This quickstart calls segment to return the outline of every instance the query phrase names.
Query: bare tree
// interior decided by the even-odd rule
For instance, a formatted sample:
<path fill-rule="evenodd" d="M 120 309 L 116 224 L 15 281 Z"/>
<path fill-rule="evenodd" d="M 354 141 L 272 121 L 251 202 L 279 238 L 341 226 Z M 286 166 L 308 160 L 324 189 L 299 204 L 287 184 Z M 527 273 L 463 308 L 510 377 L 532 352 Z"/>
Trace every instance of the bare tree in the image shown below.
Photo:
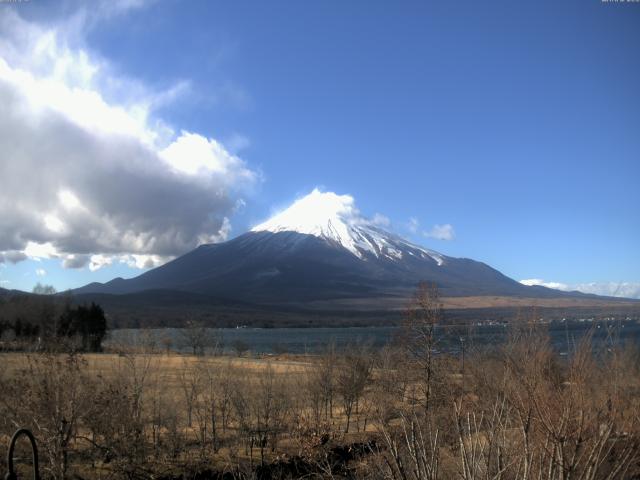
<path fill-rule="evenodd" d="M 381 421 L 378 428 L 384 449 L 374 461 L 382 477 L 397 480 L 435 480 L 442 478 L 440 465 L 441 461 L 440 446 L 441 440 L 438 429 L 431 430 L 431 424 L 424 422 L 423 418 L 417 415 L 415 409 L 407 409 L 400 412 L 395 426 L 386 421 Z"/>
<path fill-rule="evenodd" d="M 44 285 L 39 282 L 33 287 L 32 291 L 34 294 L 43 295 L 53 295 L 57 293 L 57 291 L 54 286 L 48 285 Z"/>
<path fill-rule="evenodd" d="M 313 430 L 315 434 L 319 434 L 322 426 L 326 424 L 333 415 L 334 398 L 336 390 L 336 383 L 335 372 L 337 367 L 336 363 L 338 358 L 334 344 L 330 343 L 325 350 L 310 367 L 303 379 L 302 390 L 305 395 L 307 404 L 311 410 Z"/>
<path fill-rule="evenodd" d="M 241 340 L 237 339 L 239 340 L 236 340 L 231 344 L 233 348 L 237 355 L 237 356 L 241 357 L 244 356 L 249 349 L 249 345 L 245 342 Z"/>
<path fill-rule="evenodd" d="M 158 400 L 156 393 L 159 386 L 155 357 L 151 355 L 120 354 L 115 364 L 92 385 L 92 401 L 98 414 L 85 419 L 84 425 L 90 435 L 82 438 L 88 441 L 117 474 L 130 478 L 138 476 L 145 471 L 148 459 L 147 429 L 149 429 L 156 450 L 159 438 L 153 436 L 159 429 L 155 422 L 161 423 L 170 413 L 166 410 L 159 410 L 163 404 L 155 405 Z"/>
<path fill-rule="evenodd" d="M 370 379 L 372 368 L 372 359 L 368 348 L 363 346 L 354 346 L 348 348 L 341 358 L 337 369 L 336 378 L 336 390 L 342 401 L 343 408 L 346 418 L 346 422 L 345 433 L 349 432 L 350 425 L 352 414 L 355 408 L 357 414 L 358 406 L 359 402 Z"/>
<path fill-rule="evenodd" d="M 53 478 L 64 479 L 68 477 L 69 458 L 74 442 L 77 439 L 81 418 L 92 415 L 94 406 L 90 399 L 84 371 L 85 363 L 82 357 L 74 354 L 64 355 L 43 354 L 27 357 L 27 367 L 10 381 L 3 383 L 4 391 L 0 399 L 3 403 L 5 413 L 16 428 L 25 426 L 33 430 L 48 460 L 46 469 Z"/>
<path fill-rule="evenodd" d="M 202 387 L 202 381 L 203 381 L 201 368 L 199 368 L 187 359 L 183 359 L 182 366 L 179 376 L 179 382 L 181 391 L 183 395 L 184 403 L 187 416 L 187 424 L 188 428 L 192 428 L 192 423 L 193 411 Z"/>
<path fill-rule="evenodd" d="M 230 363 L 224 366 L 209 362 L 200 362 L 196 366 L 200 392 L 195 405 L 194 410 L 198 425 L 199 438 L 202 448 L 203 455 L 206 448 L 210 444 L 213 454 L 217 452 L 221 443 L 221 435 L 225 434 L 228 427 L 231 402 L 231 380 L 233 373 Z"/>
<path fill-rule="evenodd" d="M 183 345 L 191 350 L 193 355 L 203 355 L 207 344 L 207 331 L 205 327 L 202 323 L 192 320 L 188 320 L 185 325 L 180 331 L 180 333 Z"/>
<path fill-rule="evenodd" d="M 260 375 L 258 382 L 254 391 L 254 395 L 250 404 L 254 421 L 254 433 L 257 437 L 260 449 L 261 463 L 264 463 L 264 452 L 267 444 L 271 442 L 271 450 L 275 450 L 279 436 L 286 430 L 286 420 L 290 405 L 286 386 L 281 375 L 276 375 L 271 365 L 268 365 L 266 371 Z"/>
<path fill-rule="evenodd" d="M 260 373 L 256 381 L 251 383 L 236 381 L 232 399 L 235 413 L 239 423 L 239 430 L 245 441 L 245 449 L 252 459 L 253 446 L 258 446 L 260 453 L 261 464 L 264 464 L 265 456 L 265 450 L 270 443 L 271 449 L 275 450 L 279 436 L 287 430 L 286 425 L 287 417 L 289 413 L 290 401 L 285 382 L 282 375 L 277 375 L 269 364 L 266 371 Z"/>
<path fill-rule="evenodd" d="M 435 284 L 428 284 L 423 282 L 418 285 L 412 301 L 406 312 L 405 320 L 401 330 L 401 339 L 410 361 L 413 366 L 418 378 L 419 394 L 420 398 L 414 400 L 422 402 L 425 412 L 428 412 L 432 400 L 436 368 L 435 354 L 437 342 L 436 333 L 436 326 L 442 321 L 442 306 L 440 302 L 438 290 Z"/>
<path fill-rule="evenodd" d="M 208 352 L 214 355 L 218 355 L 222 353 L 224 346 L 224 342 L 222 330 L 218 329 L 207 328 L 204 323 L 192 320 L 188 320 L 182 329 L 180 329 L 181 342 L 184 347 L 189 348 L 194 356 L 199 355 L 203 355 Z"/>

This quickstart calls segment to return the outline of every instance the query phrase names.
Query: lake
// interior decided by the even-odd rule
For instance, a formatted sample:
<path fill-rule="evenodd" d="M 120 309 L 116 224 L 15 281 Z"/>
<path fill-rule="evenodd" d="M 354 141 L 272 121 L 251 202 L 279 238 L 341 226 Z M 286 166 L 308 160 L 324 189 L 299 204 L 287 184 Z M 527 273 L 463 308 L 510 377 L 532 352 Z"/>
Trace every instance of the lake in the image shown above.
<path fill-rule="evenodd" d="M 265 329 L 257 328 L 227 328 L 214 330 L 222 336 L 225 352 L 233 353 L 235 344 L 243 343 L 252 354 L 292 353 L 296 354 L 317 353 L 323 351 L 329 345 L 333 343 L 338 350 L 357 343 L 367 343 L 378 349 L 392 341 L 398 331 L 398 327 L 388 326 L 384 327 L 282 328 Z M 570 350 L 588 332 L 593 331 L 593 343 L 595 347 L 635 343 L 640 339 L 640 324 L 635 321 L 603 321 L 595 322 L 586 321 L 582 322 L 554 322 L 544 325 L 548 329 L 552 344 L 555 350 L 562 354 Z M 504 342 L 510 329 L 505 325 L 478 325 L 469 327 L 437 327 L 436 334 L 439 340 L 438 347 L 441 351 L 456 352 L 460 350 L 463 342 L 467 349 L 490 347 Z M 105 346 L 114 348 L 118 346 L 131 347 L 152 346 L 157 349 L 164 349 L 168 338 L 172 350 L 184 352 L 190 351 L 182 329 L 164 328 L 143 330 L 139 329 L 121 329 L 111 331 Z"/>

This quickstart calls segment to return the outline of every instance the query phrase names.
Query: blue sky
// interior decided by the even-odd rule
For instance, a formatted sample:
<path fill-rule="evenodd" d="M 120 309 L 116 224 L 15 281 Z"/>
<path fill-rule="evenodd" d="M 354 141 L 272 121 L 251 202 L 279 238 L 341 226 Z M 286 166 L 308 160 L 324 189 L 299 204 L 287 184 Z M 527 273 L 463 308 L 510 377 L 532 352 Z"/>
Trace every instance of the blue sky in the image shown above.
<path fill-rule="evenodd" d="M 0 287 L 30 290 L 37 280 L 63 289 L 140 273 L 142 267 L 161 263 L 200 242 L 234 237 L 316 187 L 353 196 L 363 214 L 388 216 L 392 229 L 416 242 L 446 254 L 482 260 L 515 279 L 535 279 L 571 286 L 625 282 L 640 290 L 640 4 L 587 1 L 394 2 L 372 1 L 279 2 L 136 0 L 85 3 L 32 0 L 26 3 L 0 4 L 0 56 L 7 64 L 0 77 L 15 100 L 14 124 L 35 133 L 21 146 L 6 129 L 0 138 L 14 149 L 0 155 L 5 181 L 21 185 L 30 180 L 8 164 L 30 161 L 47 169 L 30 174 L 60 180 L 50 199 L 38 188 L 22 210 L 41 205 L 45 230 L 26 214 L 0 224 L 0 250 L 7 258 L 0 265 Z M 43 78 L 58 82 L 73 99 L 80 91 L 93 92 L 104 104 L 106 119 L 118 107 L 136 122 L 122 131 L 118 119 L 110 129 L 87 126 L 82 113 L 61 105 L 47 113 L 50 92 L 43 95 L 36 114 L 25 119 L 20 106 L 43 85 Z M 113 149 L 113 157 L 133 159 L 143 146 L 170 162 L 169 145 L 179 154 L 186 148 L 210 148 L 214 165 L 196 171 L 180 164 L 182 176 L 171 175 L 142 161 L 111 161 L 108 155 L 122 134 L 143 144 Z M 73 222 L 69 206 L 47 214 L 49 205 L 68 189 L 91 214 L 94 236 L 78 230 L 90 220 Z M 93 168 L 91 155 L 76 155 L 98 145 L 103 182 L 84 192 L 67 172 Z M 178 213 L 145 203 L 163 194 L 179 203 Z M 45 145 L 70 135 L 45 161 L 31 143 Z M 17 263 L 29 242 L 53 245 L 55 251 L 34 255 L 33 248 Z M 22 91 L 16 72 L 28 72 L 36 90 Z M 163 237 L 180 211 L 190 218 Z M 136 196 L 105 185 L 121 179 Z M 122 241 L 115 247 L 104 247 L 109 234 Z M 13 201 L 0 195 L 0 213 Z M 73 142 L 78 148 L 68 155 L 64 148 Z M 54 127 L 43 132 L 43 117 Z"/>

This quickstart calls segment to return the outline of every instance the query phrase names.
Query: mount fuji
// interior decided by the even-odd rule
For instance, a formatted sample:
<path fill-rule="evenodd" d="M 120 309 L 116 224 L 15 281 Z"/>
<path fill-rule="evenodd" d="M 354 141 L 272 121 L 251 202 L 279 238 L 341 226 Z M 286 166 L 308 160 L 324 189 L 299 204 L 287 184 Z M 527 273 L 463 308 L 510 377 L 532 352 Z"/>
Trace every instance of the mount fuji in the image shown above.
<path fill-rule="evenodd" d="M 130 279 L 118 278 L 104 284 L 93 283 L 73 291 L 77 295 L 110 295 L 109 303 L 116 297 L 161 298 L 190 303 L 211 301 L 285 308 L 301 308 L 314 311 L 359 310 L 391 310 L 404 307 L 419 281 L 434 282 L 438 287 L 442 297 L 453 299 L 454 304 L 464 298 L 485 299 L 489 298 L 512 299 L 521 305 L 523 299 L 593 299 L 602 298 L 573 292 L 563 292 L 539 286 L 525 286 L 483 263 L 465 258 L 453 258 L 412 243 L 365 218 L 358 211 L 351 196 L 315 190 L 283 211 L 238 237 L 222 243 L 206 244 L 157 268 Z"/>

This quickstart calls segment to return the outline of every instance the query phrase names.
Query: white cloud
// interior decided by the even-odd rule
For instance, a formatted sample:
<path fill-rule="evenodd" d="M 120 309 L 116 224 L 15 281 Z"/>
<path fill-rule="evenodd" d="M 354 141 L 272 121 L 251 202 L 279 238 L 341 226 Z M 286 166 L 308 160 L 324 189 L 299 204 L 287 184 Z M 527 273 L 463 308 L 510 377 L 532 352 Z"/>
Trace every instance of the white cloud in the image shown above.
<path fill-rule="evenodd" d="M 587 293 L 592 293 L 594 294 L 618 297 L 635 298 L 640 298 L 640 282 L 592 282 L 590 283 L 584 283 L 576 285 L 574 289 Z"/>
<path fill-rule="evenodd" d="M 407 225 L 408 230 L 413 234 L 416 234 L 418 231 L 420 223 L 419 222 L 417 218 L 413 217 L 411 217 Z"/>
<path fill-rule="evenodd" d="M 71 210 L 82 207 L 80 201 L 74 193 L 68 190 L 60 190 L 58 193 L 58 199 L 62 207 L 68 210 Z"/>
<path fill-rule="evenodd" d="M 28 241 L 23 251 L 24 255 L 30 259 L 40 261 L 41 259 L 52 258 L 57 258 L 59 255 L 54 245 L 50 242 L 41 243 L 37 243 L 32 241 Z"/>
<path fill-rule="evenodd" d="M 44 216 L 44 223 L 47 229 L 54 233 L 63 233 L 65 229 L 65 225 L 60 219 L 53 214 L 49 214 Z"/>
<path fill-rule="evenodd" d="M 126 264 L 130 267 L 134 268 L 143 269 L 154 268 L 167 262 L 170 258 L 153 255 L 138 255 L 134 254 L 132 255 L 124 255 L 119 257 L 119 262 Z"/>
<path fill-rule="evenodd" d="M 391 226 L 391 220 L 386 216 L 382 214 L 378 213 L 375 213 L 371 221 L 374 225 L 385 228 L 387 228 Z"/>
<path fill-rule="evenodd" d="M 218 233 L 208 238 L 204 238 L 202 243 L 205 243 L 205 241 L 212 243 L 217 243 L 227 241 L 232 230 L 231 223 L 227 217 L 225 217 L 221 226 Z"/>
<path fill-rule="evenodd" d="M 113 262 L 113 256 L 107 256 L 100 254 L 96 254 L 91 256 L 89 262 L 89 268 L 91 271 L 95 271 L 105 266 L 111 265 Z"/>
<path fill-rule="evenodd" d="M 526 279 L 519 282 L 529 286 L 535 285 L 544 286 L 550 288 L 566 291 L 579 291 L 585 293 L 606 296 L 630 298 L 640 298 L 640 282 L 595 282 L 572 284 L 568 284 L 557 282 L 548 282 L 541 279 Z"/>
<path fill-rule="evenodd" d="M 47 273 L 46 270 L 39 268 L 38 270 L 37 268 L 35 272 L 38 277 L 41 277 L 46 276 Z"/>
<path fill-rule="evenodd" d="M 213 139 L 207 139 L 201 135 L 183 131 L 180 136 L 165 149 L 159 152 L 161 158 L 178 171 L 191 175 L 213 173 L 225 175 L 228 180 L 235 180 L 227 177 L 238 175 L 252 181 L 255 174 L 244 167 L 243 162 L 237 157 L 229 153 L 220 143 Z"/>
<path fill-rule="evenodd" d="M 449 241 L 455 239 L 455 232 L 453 226 L 449 224 L 445 224 L 441 225 L 436 224 L 428 231 L 423 232 L 423 235 L 428 238 L 433 238 L 435 239 Z"/>
<path fill-rule="evenodd" d="M 259 179 L 259 175 L 217 140 L 194 132 L 182 131 L 178 134 L 156 114 L 157 108 L 179 100 L 191 87 L 188 80 L 179 79 L 165 91 L 155 91 L 114 71 L 109 62 L 95 55 L 84 43 L 86 24 L 142 6 L 145 2 L 134 0 L 98 2 L 94 13 L 85 10 L 50 28 L 21 19 L 14 9 L 0 10 L 0 102 L 3 110 L 0 119 L 0 262 L 59 257 L 64 267 L 98 269 L 124 256 L 132 256 L 134 266 L 156 264 L 192 249 L 199 243 L 224 240 L 229 236 L 230 217 L 241 202 L 241 198 Z"/>
<path fill-rule="evenodd" d="M 549 288 L 569 291 L 570 287 L 566 284 L 557 282 L 546 282 L 542 279 L 524 279 L 519 282 L 523 284 L 529 286 L 543 286 Z"/>

